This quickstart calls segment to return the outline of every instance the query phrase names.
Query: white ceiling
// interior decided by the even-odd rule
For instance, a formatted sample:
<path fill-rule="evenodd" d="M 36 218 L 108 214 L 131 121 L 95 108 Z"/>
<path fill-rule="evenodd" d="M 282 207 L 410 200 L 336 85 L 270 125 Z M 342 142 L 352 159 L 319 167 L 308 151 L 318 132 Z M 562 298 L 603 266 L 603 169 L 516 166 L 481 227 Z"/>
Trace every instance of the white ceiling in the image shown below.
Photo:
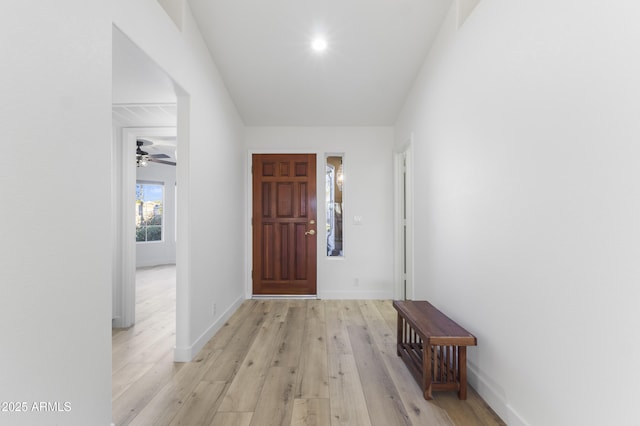
<path fill-rule="evenodd" d="M 217 66 L 246 125 L 285 126 L 381 126 L 393 124 L 452 0 L 188 0 Z M 114 110 L 114 120 L 123 120 L 126 105 L 135 104 L 148 110 L 175 104 L 176 98 L 173 82 L 162 70 L 122 33 L 114 28 L 113 55 L 113 103 L 120 106 L 120 115 Z M 311 40 L 317 34 L 324 34 L 328 38 L 329 48 L 320 55 L 310 49 Z M 160 111 L 154 122 L 136 122 L 137 118 L 130 115 L 127 125 L 161 125 L 165 111 Z"/>
<path fill-rule="evenodd" d="M 206 42 L 246 125 L 287 125 L 291 126 L 320 125 L 376 126 L 393 124 L 452 0 L 188 0 Z M 310 43 L 315 34 L 326 34 L 329 47 L 321 56 L 310 50 Z"/>

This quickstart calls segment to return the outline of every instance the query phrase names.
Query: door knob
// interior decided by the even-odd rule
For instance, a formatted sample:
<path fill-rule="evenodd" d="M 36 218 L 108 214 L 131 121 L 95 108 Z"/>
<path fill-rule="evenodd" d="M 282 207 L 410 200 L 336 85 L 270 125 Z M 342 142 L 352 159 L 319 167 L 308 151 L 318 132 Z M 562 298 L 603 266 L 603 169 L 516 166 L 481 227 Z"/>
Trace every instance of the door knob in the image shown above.
<path fill-rule="evenodd" d="M 312 225 L 316 223 L 315 220 L 314 221 L 313 219 L 309 221 L 309 224 L 313 224 Z"/>
<path fill-rule="evenodd" d="M 305 232 L 305 235 L 315 235 L 316 231 L 312 229 L 310 230 Z"/>

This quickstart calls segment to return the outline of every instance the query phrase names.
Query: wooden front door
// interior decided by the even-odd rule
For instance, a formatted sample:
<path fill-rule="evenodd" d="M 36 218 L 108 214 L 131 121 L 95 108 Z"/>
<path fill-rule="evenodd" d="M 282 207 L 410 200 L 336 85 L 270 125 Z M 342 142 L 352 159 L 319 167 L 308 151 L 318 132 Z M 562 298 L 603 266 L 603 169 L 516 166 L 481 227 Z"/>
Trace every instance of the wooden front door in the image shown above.
<path fill-rule="evenodd" d="M 316 154 L 254 154 L 252 159 L 253 187 L 253 209 L 252 213 L 253 235 L 253 295 L 316 295 L 317 219 L 316 214 Z"/>

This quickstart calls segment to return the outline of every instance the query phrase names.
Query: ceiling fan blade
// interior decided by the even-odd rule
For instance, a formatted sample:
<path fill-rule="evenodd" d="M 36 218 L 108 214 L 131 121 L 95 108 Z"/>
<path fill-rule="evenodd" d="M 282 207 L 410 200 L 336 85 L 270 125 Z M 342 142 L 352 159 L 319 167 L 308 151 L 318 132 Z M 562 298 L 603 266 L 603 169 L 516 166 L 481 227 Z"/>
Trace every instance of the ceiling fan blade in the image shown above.
<path fill-rule="evenodd" d="M 160 154 L 155 154 L 149 155 L 150 158 L 161 159 L 167 158 L 171 158 L 170 156 L 162 153 Z"/>
<path fill-rule="evenodd" d="M 155 158 L 148 158 L 149 163 L 150 162 L 153 162 L 163 164 L 174 166 L 176 166 L 176 163 L 174 162 L 164 160 L 160 160 Z"/>

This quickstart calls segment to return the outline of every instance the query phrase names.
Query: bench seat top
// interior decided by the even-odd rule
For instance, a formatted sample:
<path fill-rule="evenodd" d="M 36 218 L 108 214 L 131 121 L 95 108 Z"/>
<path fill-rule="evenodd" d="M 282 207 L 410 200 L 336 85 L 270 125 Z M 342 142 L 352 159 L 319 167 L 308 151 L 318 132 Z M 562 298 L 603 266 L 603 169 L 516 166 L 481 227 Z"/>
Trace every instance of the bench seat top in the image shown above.
<path fill-rule="evenodd" d="M 477 342 L 476 337 L 464 329 L 432 305 L 426 301 L 403 301 L 397 300 L 393 302 L 393 306 L 399 313 L 411 326 L 427 344 L 436 345 L 476 346 Z"/>

